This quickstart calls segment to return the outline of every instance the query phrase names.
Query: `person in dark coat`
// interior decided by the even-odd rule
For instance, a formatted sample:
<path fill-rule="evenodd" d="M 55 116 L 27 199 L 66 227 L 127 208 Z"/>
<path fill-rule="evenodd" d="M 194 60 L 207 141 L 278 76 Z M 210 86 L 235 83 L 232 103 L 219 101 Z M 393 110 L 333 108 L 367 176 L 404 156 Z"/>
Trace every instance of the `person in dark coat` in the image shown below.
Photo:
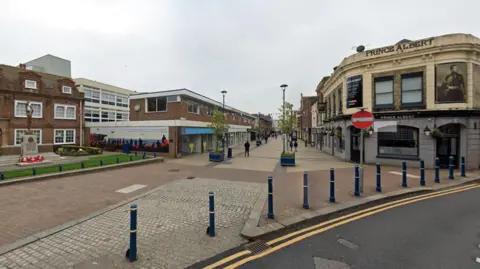
<path fill-rule="evenodd" d="M 245 144 L 244 143 L 245 153 L 245 157 L 248 156 L 249 156 L 250 144 L 247 140 Z"/>
<path fill-rule="evenodd" d="M 290 150 L 293 151 L 293 147 L 294 145 L 292 139 L 289 144 L 290 146 Z"/>
<path fill-rule="evenodd" d="M 297 151 L 298 144 L 296 140 L 294 143 L 295 151 Z"/>

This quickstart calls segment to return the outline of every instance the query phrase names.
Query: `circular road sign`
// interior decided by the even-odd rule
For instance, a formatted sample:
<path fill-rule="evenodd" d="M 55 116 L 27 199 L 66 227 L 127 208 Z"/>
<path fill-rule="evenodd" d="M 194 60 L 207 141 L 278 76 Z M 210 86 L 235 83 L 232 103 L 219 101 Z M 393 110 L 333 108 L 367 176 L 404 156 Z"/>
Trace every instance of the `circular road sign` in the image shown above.
<path fill-rule="evenodd" d="M 372 125 L 374 121 L 374 117 L 372 113 L 368 111 L 361 111 L 354 113 L 352 116 L 352 123 L 356 128 L 360 129 L 364 129 L 368 128 Z"/>

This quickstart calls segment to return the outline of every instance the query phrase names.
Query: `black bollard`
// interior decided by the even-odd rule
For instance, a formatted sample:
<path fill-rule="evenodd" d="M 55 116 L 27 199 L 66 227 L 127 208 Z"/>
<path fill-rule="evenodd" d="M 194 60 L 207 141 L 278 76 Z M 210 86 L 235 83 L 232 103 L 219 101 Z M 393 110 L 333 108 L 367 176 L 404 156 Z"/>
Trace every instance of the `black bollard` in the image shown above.
<path fill-rule="evenodd" d="M 402 187 L 407 187 L 407 167 L 405 159 L 402 163 Z"/>
<path fill-rule="evenodd" d="M 330 195 L 329 200 L 330 202 L 335 203 L 335 181 L 334 172 L 334 168 L 331 168 L 330 171 Z"/>

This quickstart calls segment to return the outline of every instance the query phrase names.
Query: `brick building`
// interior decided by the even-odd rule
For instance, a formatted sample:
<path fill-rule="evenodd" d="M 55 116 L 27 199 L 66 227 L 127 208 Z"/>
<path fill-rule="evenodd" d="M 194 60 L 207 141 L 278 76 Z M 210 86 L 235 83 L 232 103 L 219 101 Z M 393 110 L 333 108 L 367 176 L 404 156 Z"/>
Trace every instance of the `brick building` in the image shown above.
<path fill-rule="evenodd" d="M 298 120 L 299 118 L 300 135 L 300 139 L 305 140 L 309 143 L 311 143 L 311 139 L 312 117 L 312 113 L 311 108 L 314 103 L 318 100 L 318 96 L 303 96 L 303 94 L 301 94 L 300 107 Z"/>
<path fill-rule="evenodd" d="M 86 123 L 90 133 L 105 134 L 111 139 L 141 139 L 145 142 L 154 143 L 164 137 L 169 140 L 168 156 L 175 157 L 192 154 L 204 153 L 215 149 L 216 138 L 212 129 L 208 127 L 211 122 L 215 106 L 222 111 L 222 103 L 186 89 L 133 94 L 129 99 L 130 111 L 130 122 L 92 122 Z M 247 113 L 225 105 L 227 117 L 228 131 L 228 142 L 230 147 L 242 144 L 250 137 L 249 130 L 254 126 L 255 118 Z"/>
<path fill-rule="evenodd" d="M 34 110 L 32 121 L 32 132 L 37 135 L 38 143 L 40 152 L 52 152 L 55 145 L 70 144 L 81 144 L 82 131 L 82 111 L 83 93 L 79 92 L 70 78 L 32 71 L 25 69 L 25 65 L 14 67 L 0 64 L 0 154 L 7 155 L 20 154 L 21 137 L 26 130 L 27 122 L 25 109 L 27 102 L 31 103 Z"/>

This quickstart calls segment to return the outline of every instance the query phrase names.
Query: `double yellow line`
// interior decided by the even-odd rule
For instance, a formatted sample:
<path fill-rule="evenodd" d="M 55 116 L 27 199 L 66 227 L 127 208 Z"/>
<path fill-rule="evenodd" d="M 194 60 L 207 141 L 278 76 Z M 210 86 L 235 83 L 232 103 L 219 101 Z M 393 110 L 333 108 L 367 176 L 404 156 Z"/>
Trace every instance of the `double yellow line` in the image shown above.
<path fill-rule="evenodd" d="M 227 257 L 212 264 L 203 268 L 205 269 L 210 269 L 219 268 L 232 269 L 251 261 L 265 256 L 278 250 L 312 236 L 329 230 L 334 228 L 354 221 L 372 215 L 397 207 L 433 198 L 456 193 L 478 188 L 480 187 L 477 183 L 469 185 L 417 196 L 403 199 L 387 203 L 362 210 L 308 227 L 285 235 L 266 242 L 271 248 L 258 254 L 249 255 L 253 253 L 247 249 Z M 223 267 L 219 267 L 225 264 L 245 256 L 246 257 L 230 265 Z"/>

